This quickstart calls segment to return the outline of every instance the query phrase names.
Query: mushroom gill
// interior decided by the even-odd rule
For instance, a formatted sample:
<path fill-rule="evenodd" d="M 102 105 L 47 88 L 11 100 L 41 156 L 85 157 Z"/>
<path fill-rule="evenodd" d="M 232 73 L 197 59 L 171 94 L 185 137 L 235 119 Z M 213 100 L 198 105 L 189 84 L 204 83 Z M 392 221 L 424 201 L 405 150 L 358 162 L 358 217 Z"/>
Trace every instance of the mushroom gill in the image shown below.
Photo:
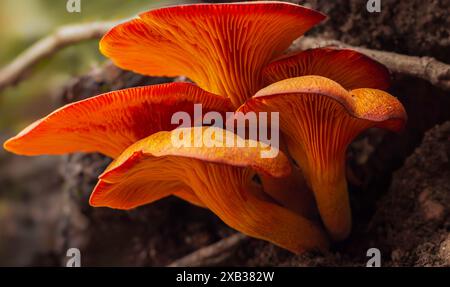
<path fill-rule="evenodd" d="M 285 136 L 289 151 L 304 173 L 308 183 L 314 193 L 320 215 L 328 231 L 334 240 L 341 240 L 347 237 L 351 229 L 351 217 L 345 172 L 345 158 L 347 146 L 361 132 L 372 127 L 377 127 L 397 131 L 402 128 L 406 120 L 406 113 L 400 102 L 394 97 L 387 93 L 380 90 L 363 88 L 348 91 L 332 80 L 319 76 L 303 76 L 277 82 L 261 90 L 251 99 L 238 110 L 243 112 L 254 111 L 280 111 L 280 128 Z"/>
<path fill-rule="evenodd" d="M 4 143 L 4 148 L 8 151 L 23 155 L 61 154 L 75 152 L 99 152 L 114 159 L 126 148 L 138 140 L 162 130 L 172 130 L 179 124 L 171 124 L 171 118 L 175 112 L 184 111 L 190 114 L 194 122 L 200 120 L 194 118 L 194 104 L 202 103 L 204 112 L 215 111 L 223 113 L 232 109 L 232 105 L 228 98 L 208 93 L 192 84 L 186 83 L 172 83 L 133 88 L 110 92 L 64 106 L 32 124 L 15 136 Z"/>
<path fill-rule="evenodd" d="M 386 67 L 365 55 L 353 50 L 327 47 L 307 50 L 284 55 L 268 64 L 262 71 L 266 84 L 269 84 L 290 78 L 311 75 L 323 76 L 336 82 L 346 89 L 367 88 L 374 88 L 382 90 L 388 89 L 390 85 L 390 77 L 389 72 Z"/>
<path fill-rule="evenodd" d="M 236 135 L 228 131 L 213 127 L 198 128 L 182 128 L 169 132 L 159 132 L 134 144 L 124 151 L 103 173 L 90 199 L 91 205 L 125 209 L 148 203 L 180 190 L 191 190 L 206 206 L 231 227 L 250 236 L 266 240 L 296 253 L 307 250 L 318 249 L 323 250 L 327 248 L 328 244 L 325 234 L 317 224 L 273 202 L 252 179 L 257 172 L 276 177 L 282 177 L 288 175 L 290 171 L 288 159 L 280 152 L 275 158 L 261 158 L 260 154 L 266 147 L 258 143 L 252 146 L 247 139 L 244 147 L 227 147 L 223 143 L 235 140 Z M 173 143 L 174 135 L 183 130 L 193 135 L 191 139 L 192 146 L 177 147 Z M 215 137 L 199 139 L 208 142 L 209 147 L 194 147 L 193 143 L 208 132 L 214 130 Z"/>
<path fill-rule="evenodd" d="M 263 67 L 289 47 L 294 40 L 326 17 L 321 13 L 295 4 L 280 2 L 252 2 L 221 4 L 198 4 L 182 5 L 158 9 L 142 13 L 137 18 L 114 27 L 100 41 L 100 51 L 119 67 L 147 75 L 162 76 L 173 76 L 184 75 L 190 78 L 202 88 L 216 94 L 230 97 L 236 108 L 264 86 L 261 71 Z"/>

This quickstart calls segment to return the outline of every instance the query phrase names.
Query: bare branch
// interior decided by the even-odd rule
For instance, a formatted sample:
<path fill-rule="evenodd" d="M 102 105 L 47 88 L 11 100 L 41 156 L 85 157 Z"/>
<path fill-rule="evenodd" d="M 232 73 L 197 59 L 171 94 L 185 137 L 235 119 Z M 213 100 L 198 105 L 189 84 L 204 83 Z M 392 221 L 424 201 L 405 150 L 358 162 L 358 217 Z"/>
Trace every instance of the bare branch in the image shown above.
<path fill-rule="evenodd" d="M 83 24 L 66 26 L 62 26 L 53 33 L 40 40 L 31 46 L 19 55 L 8 65 L 0 70 L 0 91 L 6 87 L 15 84 L 21 80 L 29 69 L 40 60 L 51 55 L 65 47 L 82 41 L 99 38 L 107 32 L 108 30 L 119 22 L 95 22 Z"/>
<path fill-rule="evenodd" d="M 22 53 L 8 65 L 0 70 L 0 91 L 6 87 L 15 84 L 25 77 L 27 71 L 40 60 L 49 56 L 67 46 L 86 40 L 99 38 L 114 25 L 125 20 L 114 22 L 97 22 L 61 27 L 54 33 L 37 42 Z M 389 52 L 373 50 L 359 47 L 351 46 L 336 40 L 308 37 L 304 37 L 299 39 L 291 46 L 291 50 L 306 49 L 327 46 L 331 46 L 354 49 L 373 58 L 386 66 L 393 72 L 412 76 L 426 80 L 436 86 L 446 90 L 450 90 L 450 65 L 440 62 L 433 58 L 429 57 L 419 57 L 403 55 Z"/>
<path fill-rule="evenodd" d="M 175 261 L 168 265 L 168 267 L 187 267 L 209 266 L 216 265 L 226 260 L 234 249 L 235 248 L 246 240 L 248 237 L 240 233 L 237 233 L 229 237 L 221 240 L 211 245 L 201 248 L 190 254 Z"/>
<path fill-rule="evenodd" d="M 445 90 L 450 90 L 450 65 L 444 63 L 430 57 L 418 57 L 399 54 L 391 52 L 381 51 L 358 47 L 348 45 L 339 41 L 335 40 L 310 37 L 303 37 L 296 40 L 290 49 L 293 50 L 303 50 L 313 48 L 328 46 L 332 46 L 340 48 L 347 48 L 355 50 L 372 58 L 385 65 L 390 71 L 423 79 Z"/>

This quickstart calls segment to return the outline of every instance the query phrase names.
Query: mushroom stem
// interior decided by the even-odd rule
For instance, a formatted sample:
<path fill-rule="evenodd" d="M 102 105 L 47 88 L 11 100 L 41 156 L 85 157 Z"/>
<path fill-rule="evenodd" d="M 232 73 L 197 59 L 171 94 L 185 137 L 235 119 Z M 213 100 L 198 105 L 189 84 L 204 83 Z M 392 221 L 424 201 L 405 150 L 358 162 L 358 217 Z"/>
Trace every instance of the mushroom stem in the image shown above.
<path fill-rule="evenodd" d="M 269 176 L 261 175 L 261 179 L 264 191 L 267 194 L 280 204 L 300 215 L 304 216 L 307 218 L 314 220 L 318 219 L 317 207 L 312 192 L 308 187 L 303 175 L 300 169 L 292 167 L 292 173 L 288 177 L 282 178 L 276 178 Z"/>
<path fill-rule="evenodd" d="M 325 164 L 320 164 L 301 148 L 301 144 L 290 144 L 291 149 L 290 151 L 293 157 L 302 167 L 307 179 L 307 183 L 313 191 L 319 213 L 324 224 L 332 239 L 338 241 L 345 239 L 350 233 L 352 224 L 351 211 L 347 189 L 345 170 L 344 165 L 345 152 L 340 153 L 336 157 Z"/>
<path fill-rule="evenodd" d="M 300 168 L 294 166 L 291 160 L 291 168 L 292 172 L 288 177 L 278 178 L 261 174 L 260 175 L 264 192 L 280 204 L 285 207 L 309 219 L 314 220 L 318 220 L 318 212 L 313 193 L 308 187 L 304 175 L 300 169 Z M 280 134 L 280 149 L 284 154 L 289 155 L 289 152 L 284 135 Z"/>
<path fill-rule="evenodd" d="M 339 167 L 341 168 L 326 170 L 317 170 L 315 176 L 311 177 L 312 180 L 310 184 L 312 189 L 315 190 L 315 196 L 320 214 L 323 222 L 327 229 L 332 239 L 337 241 L 344 240 L 350 234 L 352 223 L 351 212 L 344 167 Z"/>
<path fill-rule="evenodd" d="M 297 254 L 307 250 L 326 250 L 328 246 L 326 236 L 320 228 L 310 220 L 297 215 L 291 211 L 267 200 L 261 189 L 252 183 L 251 179 L 254 174 L 249 168 L 232 167 L 209 163 L 199 162 L 204 170 L 201 174 L 209 176 L 204 177 L 197 173 L 193 173 L 186 177 L 186 184 L 190 186 L 205 205 L 221 218 L 227 224 L 233 228 L 253 237 L 270 241 Z"/>

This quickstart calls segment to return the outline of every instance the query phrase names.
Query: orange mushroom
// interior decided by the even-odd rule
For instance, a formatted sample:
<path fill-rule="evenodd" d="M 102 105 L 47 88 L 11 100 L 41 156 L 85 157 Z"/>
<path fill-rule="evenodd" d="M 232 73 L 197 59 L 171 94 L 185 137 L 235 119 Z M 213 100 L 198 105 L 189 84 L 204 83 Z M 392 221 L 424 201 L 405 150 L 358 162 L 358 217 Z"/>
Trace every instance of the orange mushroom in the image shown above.
<path fill-rule="evenodd" d="M 240 140 L 234 133 L 214 127 L 182 128 L 169 132 L 160 132 L 139 141 L 128 148 L 106 169 L 91 196 L 90 203 L 94 206 L 105 206 L 121 209 L 127 209 L 152 202 L 172 193 L 182 190 L 192 191 L 201 201 L 228 225 L 250 236 L 270 241 L 295 253 L 313 249 L 325 250 L 328 245 L 326 235 L 317 224 L 273 202 L 252 179 L 257 171 L 275 177 L 283 177 L 290 173 L 289 161 L 281 152 L 274 158 L 260 158 L 261 151 L 267 148 L 258 143 L 253 145 L 247 139 L 244 147 L 228 147 L 225 143 Z M 179 133 L 180 129 L 192 134 L 191 145 L 179 147 L 173 144 L 174 135 Z M 196 141 L 209 142 L 208 146 L 194 147 Z M 216 135 L 212 138 L 204 138 L 208 130 Z"/>
<path fill-rule="evenodd" d="M 314 194 L 322 219 L 331 236 L 337 240 L 345 238 L 350 231 L 351 219 L 344 169 L 345 148 L 357 134 L 366 128 L 377 127 L 399 130 L 406 120 L 405 112 L 399 102 L 387 93 L 369 88 L 386 89 L 389 85 L 389 73 L 382 65 L 354 51 L 322 48 L 281 56 L 292 41 L 325 18 L 323 14 L 298 5 L 280 2 L 250 2 L 246 3 L 185 5 L 158 9 L 140 14 L 138 18 L 116 26 L 103 37 L 99 49 L 119 67 L 147 75 L 160 76 L 186 75 L 199 85 L 180 83 L 135 88 L 112 92 L 66 106 L 33 124 L 4 144 L 5 149 L 23 155 L 58 154 L 73 152 L 99 152 L 116 159 L 101 176 L 89 202 L 94 206 L 105 206 L 121 209 L 130 209 L 172 195 L 180 197 L 194 204 L 209 208 L 230 226 L 248 235 L 270 241 L 296 253 L 311 249 L 324 250 L 328 244 L 326 236 L 314 220 L 316 213 L 314 202 L 308 199 L 308 190 L 302 190 L 302 179 L 297 171 L 287 178 L 292 167 L 283 152 L 289 152 L 297 162 Z M 281 126 L 287 147 L 274 158 L 261 158 L 259 153 L 265 149 L 258 141 L 257 147 L 179 147 L 170 142 L 171 137 L 181 131 L 194 132 L 194 138 L 212 130 L 229 138 L 233 133 L 215 128 L 177 128 L 170 121 L 175 112 L 184 111 L 195 117 L 193 109 L 195 103 L 203 103 L 203 110 L 224 113 L 242 105 L 239 111 L 280 111 Z M 256 173 L 261 177 L 262 187 L 252 180 Z M 209 139 L 220 144 L 220 139 Z"/>
<path fill-rule="evenodd" d="M 304 178 L 300 169 L 292 164 L 292 160 L 290 166 L 292 172 L 288 177 L 278 178 L 262 174 L 258 174 L 257 178 L 262 184 L 265 192 L 280 204 L 289 209 L 305 217 L 312 219 L 317 219 L 318 215 L 313 194 L 308 188 Z M 282 134 L 279 133 L 279 128 L 271 126 L 272 120 L 272 114 L 269 113 L 262 117 L 255 114 L 245 114 L 237 112 L 227 119 L 227 129 L 233 131 L 239 135 L 248 139 L 257 139 L 267 144 L 277 146 L 279 150 L 289 156 L 287 147 L 283 138 Z M 256 119 L 259 119 L 257 128 L 250 123 L 255 123 Z M 266 131 L 266 135 L 262 136 L 261 133 Z M 278 140 L 274 140 L 274 137 L 278 137 Z"/>
<path fill-rule="evenodd" d="M 361 88 L 348 91 L 336 82 L 321 76 L 303 76 L 277 82 L 261 90 L 251 99 L 246 102 L 239 110 L 243 112 L 254 111 L 280 111 L 280 128 L 285 136 L 289 151 L 301 168 L 314 193 L 321 217 L 328 231 L 334 240 L 341 240 L 347 237 L 351 229 L 351 217 L 345 173 L 345 154 L 348 144 L 363 130 L 373 127 L 377 127 L 397 131 L 402 128 L 406 120 L 406 113 L 402 105 L 396 98 L 381 90 Z"/>
<path fill-rule="evenodd" d="M 266 85 L 286 79 L 309 75 L 314 75 L 326 77 L 338 83 L 343 87 L 347 89 L 366 88 L 374 88 L 384 90 L 388 89 L 390 85 L 390 77 L 389 72 L 386 67 L 366 56 L 353 50 L 345 49 L 340 49 L 327 47 L 308 50 L 285 55 L 273 61 L 265 67 L 262 72 Z"/>
<path fill-rule="evenodd" d="M 209 93 L 192 84 L 186 83 L 172 83 L 143 87 L 132 88 L 111 92 L 64 106 L 45 117 L 30 125 L 17 135 L 4 143 L 4 148 L 8 151 L 23 155 L 60 154 L 75 152 L 99 152 L 114 159 L 126 148 L 138 140 L 162 130 L 172 130 L 179 124 L 171 124 L 171 118 L 175 112 L 186 111 L 194 118 L 194 104 L 203 103 L 203 111 L 217 111 L 223 113 L 232 109 L 231 102 L 227 98 Z M 193 119 L 197 121 L 202 119 Z"/>
<path fill-rule="evenodd" d="M 281 54 L 297 38 L 326 17 L 321 13 L 298 5 L 282 2 L 245 2 L 243 3 L 215 4 L 196 4 L 168 7 L 141 13 L 138 18 L 116 26 L 105 35 L 100 43 L 100 51 L 119 67 L 146 75 L 161 76 L 173 76 L 184 75 L 190 78 L 202 88 L 213 93 L 230 97 L 236 108 L 264 86 L 261 70 L 275 57 Z"/>

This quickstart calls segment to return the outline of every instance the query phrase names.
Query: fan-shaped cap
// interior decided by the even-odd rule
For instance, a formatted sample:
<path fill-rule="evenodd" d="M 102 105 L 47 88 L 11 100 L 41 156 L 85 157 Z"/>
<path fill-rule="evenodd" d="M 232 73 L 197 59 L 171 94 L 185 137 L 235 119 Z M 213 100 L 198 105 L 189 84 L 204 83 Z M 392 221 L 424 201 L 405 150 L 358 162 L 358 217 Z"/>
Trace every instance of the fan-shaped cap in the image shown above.
<path fill-rule="evenodd" d="M 262 80 L 261 69 L 275 57 L 281 54 L 298 37 L 325 18 L 323 14 L 295 4 L 280 2 L 260 1 L 262 2 L 251 2 L 219 4 L 198 4 L 182 5 L 158 9 L 140 14 L 138 18 L 116 26 L 105 35 L 100 43 L 100 51 L 120 67 L 143 74 L 158 76 L 170 76 L 185 75 L 209 92 L 230 97 L 236 108 L 264 85 Z"/>
<path fill-rule="evenodd" d="M 4 143 L 4 148 L 9 151 L 24 155 L 61 154 L 72 152 L 99 152 L 113 158 L 117 156 L 127 147 L 136 141 L 161 130 L 172 130 L 179 124 L 171 124 L 171 118 L 176 112 L 185 111 L 194 117 L 194 104 L 201 103 L 204 112 L 215 111 L 223 113 L 232 110 L 232 105 L 228 98 L 209 93 L 192 84 L 186 83 L 170 83 L 136 88 L 132 88 L 111 92 L 64 106 L 32 124 L 17 135 Z"/>
<path fill-rule="evenodd" d="M 132 145 L 115 160 L 100 177 L 100 181 L 91 196 L 90 203 L 95 206 L 106 206 L 123 209 L 127 209 L 151 202 L 179 190 L 191 190 L 204 204 L 230 226 L 248 235 L 270 241 L 296 253 L 311 249 L 325 249 L 328 241 L 319 226 L 266 198 L 260 187 L 251 180 L 257 171 L 274 177 L 288 176 L 290 169 L 288 159 L 280 152 L 275 158 L 261 158 L 260 153 L 268 147 L 258 143 L 254 146 L 247 140 L 244 147 L 227 147 L 224 143 L 236 141 L 236 134 L 213 127 L 203 128 L 178 129 L 170 132 L 159 132 Z M 192 146 L 178 146 L 173 144 L 173 140 L 181 130 L 192 135 L 191 140 Z M 198 139 L 208 143 L 209 147 L 193 145 Z M 215 134 L 211 137 L 205 138 L 205 134 Z"/>

